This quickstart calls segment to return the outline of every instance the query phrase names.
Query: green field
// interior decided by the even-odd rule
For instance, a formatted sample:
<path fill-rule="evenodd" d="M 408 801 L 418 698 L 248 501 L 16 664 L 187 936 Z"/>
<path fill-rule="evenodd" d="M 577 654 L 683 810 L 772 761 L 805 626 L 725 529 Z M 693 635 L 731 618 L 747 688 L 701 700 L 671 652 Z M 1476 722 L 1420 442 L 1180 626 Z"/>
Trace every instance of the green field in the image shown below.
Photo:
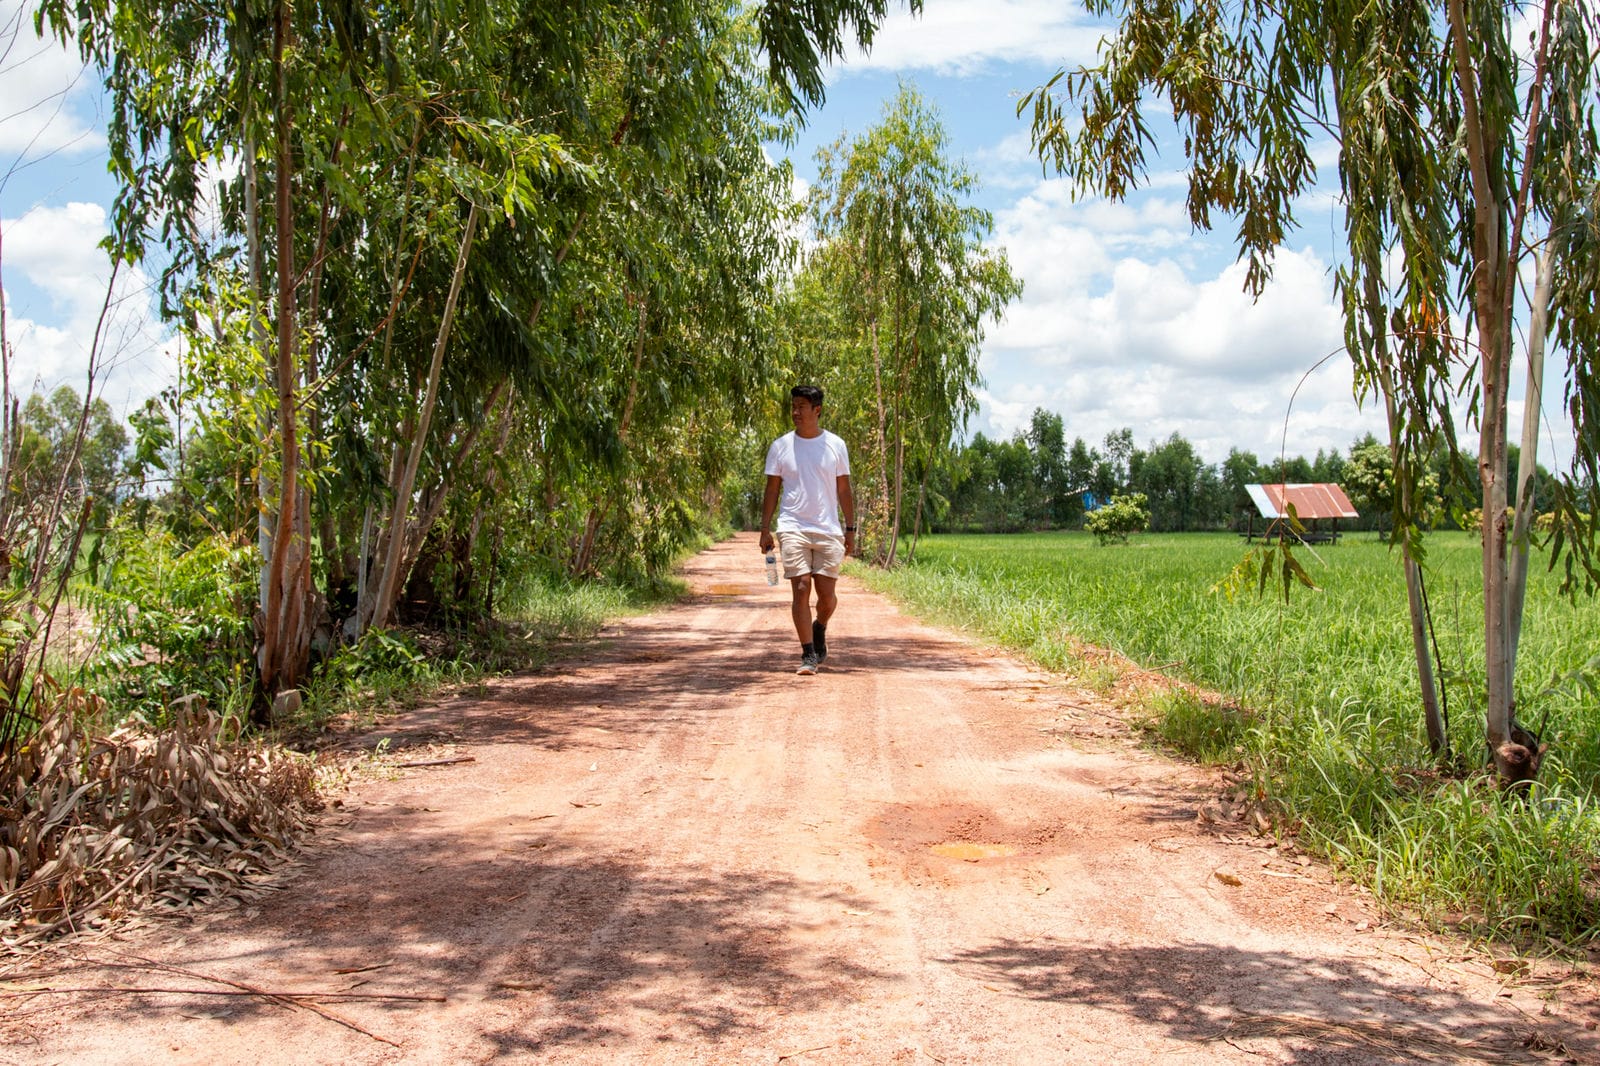
<path fill-rule="evenodd" d="M 1536 558 L 1528 596 L 1519 662 L 1518 714 L 1551 744 L 1538 792 L 1530 802 L 1503 799 L 1475 772 L 1483 744 L 1482 600 L 1477 540 L 1465 534 L 1437 534 L 1427 540 L 1427 583 L 1444 673 L 1457 773 L 1439 776 L 1426 752 L 1399 556 L 1369 534 L 1297 553 L 1320 590 L 1293 588 L 1286 604 L 1279 585 L 1229 598 L 1212 590 L 1244 556 L 1245 543 L 1230 534 L 1141 536 L 1125 547 L 1101 547 L 1083 533 L 923 537 L 914 564 L 864 578 L 918 612 L 1019 650 L 1049 668 L 1084 675 L 1077 644 L 1100 645 L 1219 694 L 1217 701 L 1170 696 L 1145 709 L 1155 734 L 1197 758 L 1250 763 L 1262 795 L 1305 840 L 1368 881 L 1385 896 L 1431 915 L 1461 917 L 1495 932 L 1534 931 L 1573 940 L 1594 936 L 1600 903 L 1595 867 L 1600 835 L 1594 797 L 1600 789 L 1600 699 L 1584 666 L 1600 647 L 1600 602 L 1562 599 L 1557 578 Z"/>

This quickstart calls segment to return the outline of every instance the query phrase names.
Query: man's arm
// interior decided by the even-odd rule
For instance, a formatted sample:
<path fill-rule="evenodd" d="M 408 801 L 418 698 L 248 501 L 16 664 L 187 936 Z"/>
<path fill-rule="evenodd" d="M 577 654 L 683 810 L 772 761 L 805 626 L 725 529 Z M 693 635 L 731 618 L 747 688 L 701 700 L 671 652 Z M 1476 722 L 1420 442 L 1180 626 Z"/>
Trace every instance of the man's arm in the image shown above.
<path fill-rule="evenodd" d="M 845 554 L 855 555 L 856 527 L 853 493 L 850 476 L 847 474 L 836 477 L 836 490 L 845 526 Z"/>
<path fill-rule="evenodd" d="M 781 491 L 782 477 L 767 474 L 762 506 L 762 514 L 760 526 L 760 550 L 764 554 L 772 550 L 774 541 L 770 528 Z"/>

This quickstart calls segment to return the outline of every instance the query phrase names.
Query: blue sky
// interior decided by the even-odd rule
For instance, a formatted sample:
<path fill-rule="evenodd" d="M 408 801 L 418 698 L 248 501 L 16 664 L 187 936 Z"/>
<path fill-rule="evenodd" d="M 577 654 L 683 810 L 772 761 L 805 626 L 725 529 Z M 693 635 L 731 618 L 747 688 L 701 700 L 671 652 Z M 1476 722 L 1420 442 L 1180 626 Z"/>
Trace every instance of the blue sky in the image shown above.
<path fill-rule="evenodd" d="M 854 54 L 831 69 L 828 97 L 789 154 L 802 184 L 815 177 L 814 149 L 874 124 L 902 80 L 912 84 L 940 110 L 954 153 L 981 176 L 979 202 L 996 216 L 995 238 L 1026 285 L 1024 295 L 988 333 L 981 362 L 986 382 L 973 430 L 1004 437 L 1026 427 L 1036 406 L 1062 414 L 1067 434 L 1096 444 L 1113 429 L 1129 425 L 1141 447 L 1181 432 L 1212 463 L 1236 446 L 1267 457 L 1342 449 L 1367 430 L 1384 435 L 1377 410 L 1356 404 L 1332 291 L 1331 266 L 1340 228 L 1336 200 L 1319 192 L 1300 204 L 1301 228 L 1278 257 L 1276 280 L 1257 303 L 1244 295 L 1228 219 L 1212 234 L 1192 233 L 1184 210 L 1180 154 L 1172 150 L 1152 161 L 1151 183 L 1123 204 L 1072 196 L 1066 181 L 1044 172 L 1029 150 L 1027 122 L 1015 116 L 1018 97 L 1063 66 L 1091 60 L 1103 28 L 1060 0 L 928 0 L 920 20 L 896 13 L 880 29 L 871 54 Z M 100 318 L 108 271 L 98 247 L 114 188 L 106 175 L 99 85 L 69 54 L 14 30 L 24 0 L 0 0 L 0 256 L 15 392 L 68 383 L 81 389 L 90 342 Z M 152 318 L 148 277 L 136 271 L 121 278 L 103 334 L 114 357 L 105 375 L 105 397 L 124 414 L 173 380 L 173 342 Z M 1570 434 L 1546 432 L 1540 451 L 1547 466 L 1567 459 Z M 1329 142 L 1316 155 L 1326 182 L 1334 185 L 1335 148 Z M 1559 399 L 1546 398 L 1546 421 L 1561 414 Z M 1513 407 L 1513 440 L 1520 427 L 1520 407 Z"/>
<path fill-rule="evenodd" d="M 1036 406 L 1062 414 L 1068 435 L 1097 444 L 1113 429 L 1129 425 L 1140 447 L 1181 432 L 1210 462 L 1220 462 L 1234 446 L 1266 458 L 1346 448 L 1365 432 L 1387 437 L 1379 408 L 1357 405 L 1331 275 L 1342 236 L 1334 141 L 1313 146 L 1323 186 L 1296 205 L 1299 226 L 1277 257 L 1275 279 L 1257 302 L 1243 294 L 1244 267 L 1236 261 L 1233 220 L 1217 217 L 1215 233 L 1193 233 L 1186 216 L 1181 149 L 1175 137 L 1162 138 L 1147 186 L 1121 203 L 1079 197 L 1030 152 L 1028 122 L 1015 114 L 1019 97 L 1066 67 L 1092 62 L 1106 27 L 1059 0 L 927 0 L 922 18 L 895 14 L 881 28 L 870 54 L 853 54 L 832 69 L 828 103 L 812 117 L 805 141 L 789 155 L 801 178 L 815 177 L 814 147 L 874 123 L 902 80 L 913 84 L 940 109 L 953 148 L 984 181 L 979 203 L 996 214 L 995 236 L 1027 286 L 1022 297 L 988 334 L 981 363 L 987 381 L 972 429 L 1004 437 L 1026 427 Z M 1546 466 L 1565 466 L 1572 452 L 1570 429 L 1562 432 L 1559 362 L 1553 354 L 1548 366 L 1540 456 Z M 1513 371 L 1511 440 L 1520 435 L 1523 368 Z M 1457 420 L 1464 444 L 1475 440 L 1464 412 Z"/>

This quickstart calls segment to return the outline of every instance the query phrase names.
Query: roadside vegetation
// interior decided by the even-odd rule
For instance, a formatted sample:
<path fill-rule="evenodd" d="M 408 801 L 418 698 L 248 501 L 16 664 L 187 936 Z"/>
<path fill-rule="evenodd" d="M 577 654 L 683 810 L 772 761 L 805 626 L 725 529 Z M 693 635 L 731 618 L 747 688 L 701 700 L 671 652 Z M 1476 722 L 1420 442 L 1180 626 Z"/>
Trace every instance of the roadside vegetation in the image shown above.
<path fill-rule="evenodd" d="M 1107 648 L 1188 684 L 1161 691 L 1128 710 L 1156 740 L 1204 763 L 1245 764 L 1256 795 L 1278 826 L 1370 887 L 1389 905 L 1488 936 L 1577 944 L 1594 939 L 1600 927 L 1600 664 L 1591 660 L 1600 628 L 1600 602 L 1561 598 L 1558 577 L 1536 565 L 1528 594 L 1518 673 L 1533 680 L 1518 696 L 1519 714 L 1550 746 L 1539 782 L 1525 794 L 1502 792 L 1484 769 L 1484 676 L 1473 638 L 1482 617 L 1479 547 L 1471 534 L 1449 533 L 1430 536 L 1426 573 L 1457 760 L 1441 768 L 1430 753 L 1418 704 L 1403 575 L 1396 552 L 1373 536 L 1352 537 L 1299 556 L 1320 590 L 1228 598 L 1215 588 L 1244 550 L 1234 535 L 1145 535 L 1128 546 L 1100 548 L 1086 532 L 1031 535 L 923 537 L 915 563 L 890 572 L 860 568 L 864 579 L 922 614 L 1013 648 L 1041 664 L 1107 688 L 1114 677 L 1084 647 Z"/>
<path fill-rule="evenodd" d="M 869 38 L 885 11 L 876 0 L 729 5 L 594 2 L 574 12 L 529 5 L 361 8 L 279 4 L 227 11 L 190 4 L 38 3 L 0 26 L 0 50 L 30 56 L 54 39 L 76 52 L 105 85 L 106 147 L 118 186 L 105 242 L 110 276 L 101 318 L 76 385 L 38 396 L 13 395 L 17 351 L 0 304 L 0 854 L 0 944 L 20 946 L 168 892 L 182 898 L 229 886 L 286 843 L 315 799 L 309 758 L 273 745 L 497 670 L 530 665 L 624 609 L 670 594 L 672 566 L 719 527 L 791 381 L 774 319 L 795 253 L 790 169 L 766 154 L 822 98 L 825 63 Z M 128 336 L 115 320 L 136 281 L 171 330 L 176 372 L 121 426 L 100 394 Z"/>
<path fill-rule="evenodd" d="M 40 33 L 76 50 L 105 83 L 108 152 L 119 186 L 110 221 L 106 318 L 116 314 L 119 273 L 147 278 L 179 357 L 173 378 L 120 426 L 102 397 L 121 331 L 102 321 L 77 392 L 13 396 L 15 349 L 0 305 L 0 801 L 0 943 L 20 946 L 169 892 L 182 898 L 231 885 L 269 859 L 254 851 L 258 827 L 275 855 L 316 802 L 312 758 L 294 753 L 335 720 L 356 722 L 498 671 L 532 666 L 617 614 L 673 595 L 673 566 L 755 504 L 762 455 L 798 378 L 821 382 L 873 471 L 863 522 L 890 563 L 902 515 L 973 409 L 983 328 L 1020 289 L 971 200 L 975 177 L 952 159 L 937 114 L 908 87 L 862 139 L 838 142 L 813 201 L 795 203 L 791 167 L 769 155 L 823 99 L 825 65 L 869 41 L 887 9 L 879 0 L 763 0 L 755 5 L 594 3 L 572 12 L 532 5 L 353 8 L 279 4 L 245 10 L 38 0 L 35 15 L 0 26 L 0 51 Z M 156 811 L 199 815 L 200 853 L 185 857 Z M 819 240 L 803 254 L 795 229 L 808 208 Z M 801 335 L 791 324 L 807 314 L 822 334 Z"/>

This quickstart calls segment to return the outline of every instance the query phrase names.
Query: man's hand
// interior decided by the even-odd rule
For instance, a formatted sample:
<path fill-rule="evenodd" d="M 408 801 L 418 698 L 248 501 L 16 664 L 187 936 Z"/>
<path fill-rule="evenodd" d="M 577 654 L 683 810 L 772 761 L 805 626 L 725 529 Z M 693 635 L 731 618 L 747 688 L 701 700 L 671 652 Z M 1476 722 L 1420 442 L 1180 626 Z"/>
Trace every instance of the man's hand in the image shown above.
<path fill-rule="evenodd" d="M 765 554 L 773 550 L 775 543 L 773 536 L 770 532 L 763 530 L 760 535 L 759 543 L 761 553 Z"/>
<path fill-rule="evenodd" d="M 856 535 L 854 531 L 847 531 L 844 536 L 844 552 L 847 557 L 858 555 L 856 540 Z"/>

